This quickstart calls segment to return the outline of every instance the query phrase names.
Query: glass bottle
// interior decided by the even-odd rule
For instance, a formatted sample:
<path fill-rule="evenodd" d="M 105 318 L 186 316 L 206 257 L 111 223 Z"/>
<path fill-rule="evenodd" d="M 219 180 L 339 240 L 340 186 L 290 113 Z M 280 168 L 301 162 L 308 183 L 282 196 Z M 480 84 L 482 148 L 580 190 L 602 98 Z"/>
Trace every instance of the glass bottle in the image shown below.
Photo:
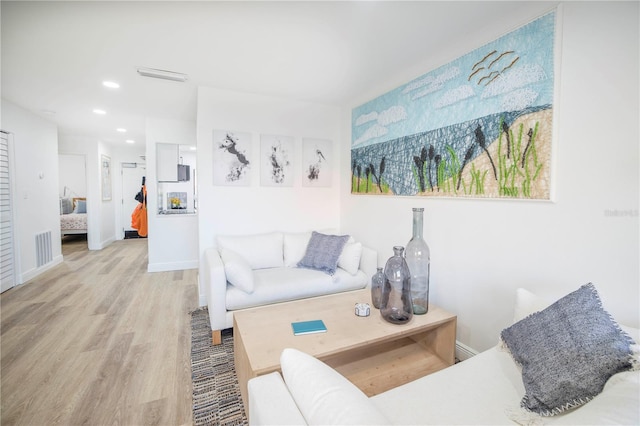
<path fill-rule="evenodd" d="M 411 289 L 413 304 L 413 313 L 419 315 L 427 313 L 429 301 L 430 252 L 429 248 L 423 237 L 423 208 L 413 208 L 413 236 L 406 246 L 405 257 L 410 273 L 411 279 Z"/>
<path fill-rule="evenodd" d="M 384 275 L 382 267 L 378 267 L 376 273 L 372 276 L 371 281 L 371 296 L 373 305 L 376 309 L 380 309 L 380 303 L 382 294 L 382 290 L 384 283 Z"/>
<path fill-rule="evenodd" d="M 384 277 L 385 277 L 380 306 L 380 311 L 383 318 L 387 321 L 396 324 L 403 324 L 408 322 L 412 319 L 413 313 L 413 306 L 411 298 L 411 286 L 409 269 L 403 255 L 404 247 L 400 246 L 393 246 L 394 255 L 386 263 L 384 270 Z"/>

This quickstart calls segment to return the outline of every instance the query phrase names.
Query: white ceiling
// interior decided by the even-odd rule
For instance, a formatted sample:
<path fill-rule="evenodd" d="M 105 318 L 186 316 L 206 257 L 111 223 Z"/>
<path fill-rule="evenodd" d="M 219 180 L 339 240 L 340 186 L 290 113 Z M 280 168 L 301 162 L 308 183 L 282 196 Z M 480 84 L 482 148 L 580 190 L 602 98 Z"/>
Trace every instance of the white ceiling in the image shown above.
<path fill-rule="evenodd" d="M 385 80 L 404 70 L 414 70 L 434 52 L 443 57 L 443 51 L 463 40 L 467 43 L 478 32 L 492 26 L 501 34 L 548 10 L 556 3 L 511 1 L 485 2 L 398 2 L 271 2 L 267 1 L 133 2 L 7 2 L 1 1 L 2 70 L 2 97 L 55 122 L 61 134 L 117 144 L 131 138 L 144 143 L 144 117 L 171 118 L 196 122 L 197 86 L 207 86 L 344 106 L 373 87 L 385 87 Z M 137 67 L 159 68 L 189 74 L 188 82 L 180 83 L 140 77 L 136 72 Z M 102 86 L 104 79 L 120 83 L 120 89 L 108 89 Z M 106 116 L 98 116 L 91 111 L 95 108 L 107 110 Z M 126 135 L 115 132 L 118 127 L 128 128 Z M 420 69 L 410 76 L 415 77 L 430 69 Z M 490 40 L 478 40 L 478 46 Z"/>

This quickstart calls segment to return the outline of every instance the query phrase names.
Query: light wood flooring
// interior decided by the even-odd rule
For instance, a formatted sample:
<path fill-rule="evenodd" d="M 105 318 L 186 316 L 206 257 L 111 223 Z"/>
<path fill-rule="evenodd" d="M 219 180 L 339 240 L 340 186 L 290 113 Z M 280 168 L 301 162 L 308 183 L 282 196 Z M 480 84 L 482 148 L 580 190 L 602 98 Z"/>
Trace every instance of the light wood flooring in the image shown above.
<path fill-rule="evenodd" d="M 197 270 L 153 273 L 147 273 L 147 239 L 117 241 L 101 251 L 87 251 L 85 241 L 63 243 L 64 262 L 27 283 L 0 294 L 1 326 L 1 425 L 69 425 L 76 424 L 99 425 L 192 425 L 192 393 L 190 359 L 190 311 L 197 307 Z"/>

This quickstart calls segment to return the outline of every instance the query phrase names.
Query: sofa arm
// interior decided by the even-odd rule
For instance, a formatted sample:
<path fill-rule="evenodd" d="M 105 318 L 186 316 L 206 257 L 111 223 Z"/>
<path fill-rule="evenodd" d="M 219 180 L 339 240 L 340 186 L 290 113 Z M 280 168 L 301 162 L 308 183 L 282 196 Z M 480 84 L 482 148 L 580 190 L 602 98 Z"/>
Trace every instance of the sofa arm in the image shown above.
<path fill-rule="evenodd" d="M 226 328 L 226 297 L 227 281 L 223 263 L 217 248 L 207 248 L 204 254 L 204 262 L 205 286 L 210 323 L 212 331 L 221 330 Z"/>
<path fill-rule="evenodd" d="M 370 287 L 370 280 L 373 275 L 377 272 L 377 267 L 378 255 L 376 251 L 363 245 L 359 269 L 363 271 L 368 278 L 367 283 L 367 287 Z"/>
<path fill-rule="evenodd" d="M 248 391 L 248 398 L 249 412 L 247 413 L 250 425 L 304 425 L 306 422 L 284 382 L 281 375 L 277 372 L 256 377 L 249 380 L 247 385 Z"/>

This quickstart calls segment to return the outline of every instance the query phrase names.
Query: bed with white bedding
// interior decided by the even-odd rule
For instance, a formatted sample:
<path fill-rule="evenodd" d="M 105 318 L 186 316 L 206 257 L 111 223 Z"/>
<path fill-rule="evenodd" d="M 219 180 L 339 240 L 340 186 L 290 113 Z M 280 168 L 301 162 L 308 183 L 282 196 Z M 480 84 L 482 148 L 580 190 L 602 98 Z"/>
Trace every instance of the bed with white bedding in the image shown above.
<path fill-rule="evenodd" d="M 85 198 L 78 197 L 73 199 L 64 198 L 60 200 L 60 222 L 61 236 L 76 234 L 87 234 L 87 223 L 86 202 Z"/>

